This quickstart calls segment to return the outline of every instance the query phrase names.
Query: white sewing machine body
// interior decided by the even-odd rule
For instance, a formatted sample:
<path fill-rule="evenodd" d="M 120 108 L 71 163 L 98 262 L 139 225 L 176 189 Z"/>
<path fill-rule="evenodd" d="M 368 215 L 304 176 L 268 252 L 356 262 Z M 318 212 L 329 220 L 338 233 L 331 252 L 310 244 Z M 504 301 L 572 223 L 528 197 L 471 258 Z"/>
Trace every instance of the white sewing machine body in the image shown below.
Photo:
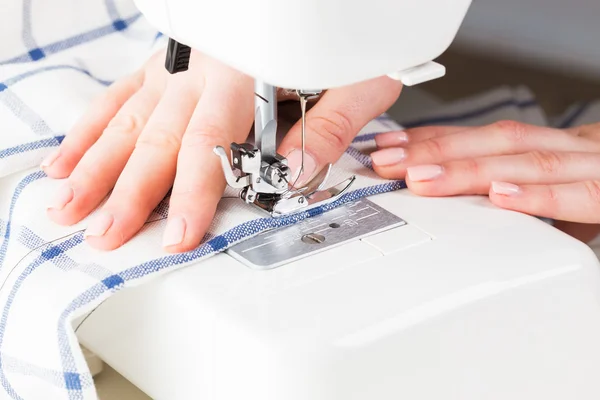
<path fill-rule="evenodd" d="M 600 398 L 600 340 L 600 276 L 597 258 L 588 247 L 535 218 L 495 208 L 484 198 L 419 198 L 404 190 L 373 197 L 369 200 L 403 218 L 407 224 L 320 253 L 271 270 L 257 271 L 244 265 L 226 253 L 115 295 L 93 313 L 79 331 L 80 341 L 154 399 L 257 400 L 387 400 L 407 398 L 413 400 L 562 400 L 566 399 L 591 400 Z"/>
<path fill-rule="evenodd" d="M 426 65 L 445 51 L 454 39 L 472 0 L 314 0 L 292 1 L 270 0 L 134 0 L 149 22 L 166 35 L 215 58 L 257 79 L 275 86 L 291 89 L 329 89 Z"/>

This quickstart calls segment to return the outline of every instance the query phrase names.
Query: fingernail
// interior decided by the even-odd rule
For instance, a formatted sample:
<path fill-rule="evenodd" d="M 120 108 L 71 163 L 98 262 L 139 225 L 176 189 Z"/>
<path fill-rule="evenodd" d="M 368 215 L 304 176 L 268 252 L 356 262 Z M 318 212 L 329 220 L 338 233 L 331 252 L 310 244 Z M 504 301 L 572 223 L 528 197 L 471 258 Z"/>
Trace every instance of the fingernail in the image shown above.
<path fill-rule="evenodd" d="M 380 134 L 375 137 L 375 140 L 377 147 L 382 148 L 398 146 L 406 144 L 408 141 L 408 137 L 407 133 L 402 131 L 403 132 L 388 132 Z"/>
<path fill-rule="evenodd" d="M 371 156 L 373 163 L 379 166 L 387 166 L 391 165 L 396 164 L 403 161 L 406 157 L 406 150 L 402 148 L 390 148 L 377 151 L 372 153 Z"/>
<path fill-rule="evenodd" d="M 291 152 L 287 155 L 288 165 L 292 173 L 292 179 L 290 183 L 295 184 L 295 187 L 299 187 L 303 185 L 309 181 L 315 173 L 317 168 L 317 164 L 314 158 L 309 154 L 305 152 L 304 155 L 304 167 L 302 172 L 300 175 L 300 171 L 302 164 L 302 151 L 297 149 L 296 149 Z"/>
<path fill-rule="evenodd" d="M 178 218 L 173 218 L 168 221 L 163 238 L 163 247 L 167 247 L 179 244 L 183 242 L 184 237 L 186 228 L 186 224 L 184 219 L 177 217 Z"/>
<path fill-rule="evenodd" d="M 84 237 L 100 237 L 104 235 L 110 228 L 114 221 L 114 217 L 110 214 L 106 212 L 101 211 L 91 222 L 85 232 Z"/>
<path fill-rule="evenodd" d="M 407 168 L 407 174 L 408 178 L 412 181 L 418 182 L 431 180 L 437 177 L 442 174 L 443 170 L 442 166 L 436 165 L 425 165 L 412 167 Z"/>
<path fill-rule="evenodd" d="M 58 149 L 47 156 L 42 162 L 40 166 L 42 167 L 40 168 L 45 168 L 50 167 L 58 158 L 60 154 Z"/>
<path fill-rule="evenodd" d="M 519 186 L 510 183 L 502 182 L 492 182 L 492 191 L 497 194 L 501 195 L 510 196 L 517 194 L 520 190 Z"/>
<path fill-rule="evenodd" d="M 50 205 L 46 208 L 56 210 L 61 210 L 69 203 L 73 200 L 74 194 L 73 189 L 68 186 L 63 186 L 58 189 L 53 198 Z"/>

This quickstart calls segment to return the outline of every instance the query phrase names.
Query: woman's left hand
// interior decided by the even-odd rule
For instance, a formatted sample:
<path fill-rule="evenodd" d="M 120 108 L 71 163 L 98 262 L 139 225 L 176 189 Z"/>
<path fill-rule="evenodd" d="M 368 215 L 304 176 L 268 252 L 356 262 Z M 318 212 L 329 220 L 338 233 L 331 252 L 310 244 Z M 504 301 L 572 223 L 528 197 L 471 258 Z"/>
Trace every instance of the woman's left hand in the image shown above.
<path fill-rule="evenodd" d="M 392 179 L 406 179 L 409 189 L 420 196 L 488 195 L 492 203 L 500 207 L 542 217 L 574 223 L 600 224 L 600 124 L 582 126 L 566 130 L 534 126 L 511 121 L 503 121 L 482 127 L 424 127 L 401 132 L 383 133 L 376 138 L 378 150 L 371 155 L 375 171 L 382 177 Z M 587 239 L 592 234 L 588 225 L 585 234 L 582 239 Z M 597 234 L 600 229 L 600 225 L 591 230 Z"/>

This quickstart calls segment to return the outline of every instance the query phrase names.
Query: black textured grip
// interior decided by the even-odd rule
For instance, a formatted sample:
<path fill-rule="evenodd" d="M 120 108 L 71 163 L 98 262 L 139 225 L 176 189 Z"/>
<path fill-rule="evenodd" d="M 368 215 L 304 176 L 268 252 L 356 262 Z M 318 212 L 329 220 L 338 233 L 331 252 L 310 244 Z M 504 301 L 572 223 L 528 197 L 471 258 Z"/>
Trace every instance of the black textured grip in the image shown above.
<path fill-rule="evenodd" d="M 169 40 L 167 52 L 166 57 L 165 66 L 169 73 L 174 74 L 180 72 L 187 71 L 188 69 L 191 52 L 191 48 L 176 41 L 170 38 Z"/>

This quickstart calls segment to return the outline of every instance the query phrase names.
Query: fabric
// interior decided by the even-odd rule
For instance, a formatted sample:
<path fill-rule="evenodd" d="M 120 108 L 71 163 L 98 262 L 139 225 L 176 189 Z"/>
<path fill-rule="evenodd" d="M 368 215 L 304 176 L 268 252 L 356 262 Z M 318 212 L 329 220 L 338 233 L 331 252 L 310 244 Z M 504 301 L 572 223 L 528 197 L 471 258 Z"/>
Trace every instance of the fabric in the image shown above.
<path fill-rule="evenodd" d="M 157 208 L 142 232 L 120 249 L 112 252 L 95 251 L 84 243 L 82 233 L 89 219 L 71 227 L 56 226 L 45 217 L 47 195 L 55 190 L 61 182 L 49 179 L 37 168 L 43 158 L 59 145 L 65 134 L 95 96 L 114 80 L 138 67 L 159 47 L 164 45 L 164 40 L 139 14 L 130 0 L 55 0 L 51 2 L 37 2 L 30 0 L 5 0 L 3 7 L 3 38 L 0 47 L 0 399 L 93 399 L 97 397 L 92 378 L 76 338 L 76 328 L 82 317 L 117 290 L 139 284 L 173 270 L 196 263 L 264 230 L 295 223 L 357 198 L 404 188 L 404 181 L 383 181 L 373 173 L 367 153 L 374 146 L 374 134 L 400 128 L 397 123 L 385 115 L 369 123 L 335 166 L 331 182 L 336 183 L 354 173 L 358 178 L 351 191 L 336 204 L 280 219 L 272 219 L 232 199 L 224 199 L 203 244 L 187 254 L 169 255 L 161 250 L 161 237 L 168 208 L 168 198 Z M 511 119 L 538 124 L 549 123 L 529 91 L 523 88 L 502 88 L 496 91 L 434 109 L 423 109 L 403 118 L 405 127 L 430 124 L 484 124 L 499 119 Z M 559 123 L 574 124 L 585 113 L 575 110 Z"/>

